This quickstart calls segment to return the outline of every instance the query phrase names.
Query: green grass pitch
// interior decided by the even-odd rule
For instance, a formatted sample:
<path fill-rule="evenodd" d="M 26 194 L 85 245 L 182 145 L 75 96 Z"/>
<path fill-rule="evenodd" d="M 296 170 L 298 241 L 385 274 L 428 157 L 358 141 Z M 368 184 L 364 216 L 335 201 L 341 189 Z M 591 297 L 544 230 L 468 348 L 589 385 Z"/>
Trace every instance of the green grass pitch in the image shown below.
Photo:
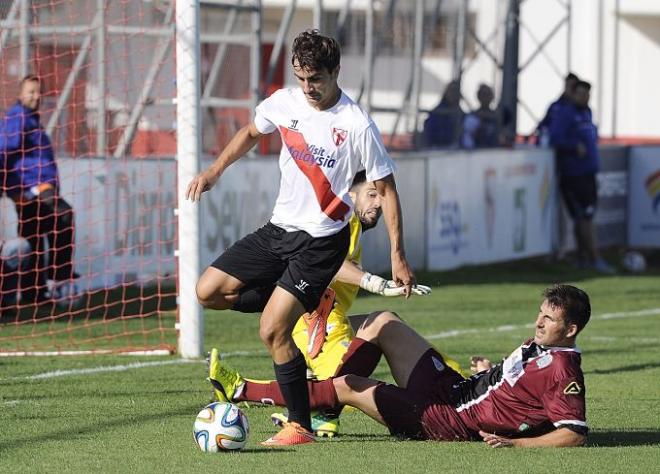
<path fill-rule="evenodd" d="M 196 413 L 209 401 L 210 391 L 205 379 L 205 365 L 200 360 L 181 364 L 178 358 L 116 356 L 0 358 L 0 472 L 66 472 L 214 472 L 251 473 L 392 472 L 411 473 L 438 472 L 660 472 L 660 271 L 654 270 L 638 276 L 622 275 L 607 277 L 537 260 L 435 274 L 418 274 L 419 281 L 434 286 L 432 296 L 407 300 L 360 296 L 353 309 L 354 313 L 392 308 L 441 349 L 464 363 L 470 355 L 481 354 L 497 361 L 533 332 L 523 326 L 534 321 L 543 288 L 554 282 L 570 282 L 587 290 L 592 298 L 593 319 L 579 338 L 587 386 L 588 420 L 591 431 L 588 447 L 567 449 L 494 450 L 481 443 L 444 443 L 399 441 L 389 437 L 385 429 L 358 412 L 348 412 L 342 418 L 342 436 L 312 445 L 276 450 L 259 447 L 258 443 L 276 432 L 269 421 L 270 407 L 251 406 L 244 408 L 252 427 L 249 442 L 243 453 L 204 454 L 193 444 L 192 426 Z M 228 359 L 230 364 L 251 377 L 272 377 L 272 364 L 257 335 L 256 316 L 209 312 L 206 316 L 206 349 L 215 345 L 223 352 L 245 351 Z M 61 373 L 58 377 L 40 378 L 35 375 L 69 370 L 106 368 L 164 361 L 168 364 L 114 371 Z M 384 362 L 375 373 L 378 378 L 388 378 Z M 447 338 L 446 331 L 453 330 L 463 330 Z"/>

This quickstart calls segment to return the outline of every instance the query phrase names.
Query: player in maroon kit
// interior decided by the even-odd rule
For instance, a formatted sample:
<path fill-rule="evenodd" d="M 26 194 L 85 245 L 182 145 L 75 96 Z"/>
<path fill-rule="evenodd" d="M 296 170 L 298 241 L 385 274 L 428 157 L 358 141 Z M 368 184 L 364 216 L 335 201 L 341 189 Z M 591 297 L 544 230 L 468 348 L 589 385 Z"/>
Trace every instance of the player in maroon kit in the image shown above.
<path fill-rule="evenodd" d="M 545 290 L 535 325 L 535 336 L 521 345 L 500 363 L 493 366 L 483 359 L 473 359 L 473 366 L 487 368 L 467 379 L 448 366 L 442 355 L 395 314 L 390 312 L 372 313 L 361 326 L 346 353 L 337 376 L 320 382 L 309 382 L 312 409 L 340 409 L 344 405 L 354 406 L 389 428 L 393 435 L 411 439 L 446 441 L 462 441 L 482 439 L 492 447 L 555 447 L 583 445 L 586 440 L 585 387 L 580 362 L 580 351 L 575 345 L 577 335 L 588 322 L 590 315 L 589 298 L 584 291 L 569 285 L 556 285 Z M 247 397 L 250 385 L 234 371 L 231 383 L 223 384 L 228 400 L 239 401 Z M 397 385 L 389 384 L 369 378 L 384 353 Z M 270 398 L 274 404 L 283 404 L 283 399 L 278 390 L 274 390 Z"/>

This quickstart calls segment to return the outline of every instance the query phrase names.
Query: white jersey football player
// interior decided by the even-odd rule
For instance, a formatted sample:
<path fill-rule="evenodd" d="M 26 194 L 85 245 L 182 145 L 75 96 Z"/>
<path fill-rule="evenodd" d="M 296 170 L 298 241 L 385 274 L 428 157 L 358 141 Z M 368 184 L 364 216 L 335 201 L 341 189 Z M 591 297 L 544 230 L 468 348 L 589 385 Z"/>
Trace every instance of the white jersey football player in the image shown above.
<path fill-rule="evenodd" d="M 285 399 L 290 421 L 281 431 L 263 444 L 274 446 L 300 444 L 314 441 L 311 429 L 305 360 L 291 338 L 291 330 L 300 316 L 307 312 L 330 313 L 333 301 L 322 296 L 344 260 L 349 246 L 349 221 L 353 205 L 348 193 L 355 173 L 365 169 L 367 181 L 373 181 L 381 198 L 383 213 L 391 244 L 392 280 L 404 288 L 409 297 L 415 277 L 406 259 L 403 243 L 401 208 L 393 175 L 395 167 L 382 142 L 378 129 L 369 116 L 339 88 L 337 81 L 340 69 L 340 50 L 337 41 L 313 31 L 305 31 L 295 38 L 292 50 L 292 66 L 299 88 L 278 90 L 257 107 L 255 119 L 237 133 L 211 166 L 191 180 L 185 196 L 195 202 L 217 182 L 224 170 L 254 147 L 262 136 L 279 131 L 282 141 L 279 165 L 281 173 L 280 190 L 271 219 L 266 225 L 235 243 L 205 270 L 197 285 L 198 300 L 204 307 L 248 312 L 255 307 L 264 307 L 260 323 L 260 336 L 272 355 L 276 377 Z M 272 294 L 262 291 L 274 283 L 276 287 Z"/>

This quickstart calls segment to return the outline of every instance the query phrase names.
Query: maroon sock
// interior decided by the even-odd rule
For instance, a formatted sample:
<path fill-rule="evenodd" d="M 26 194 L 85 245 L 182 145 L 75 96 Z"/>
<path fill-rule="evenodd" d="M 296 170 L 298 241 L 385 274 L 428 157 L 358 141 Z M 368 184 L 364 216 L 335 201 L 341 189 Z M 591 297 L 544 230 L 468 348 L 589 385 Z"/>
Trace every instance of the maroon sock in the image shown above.
<path fill-rule="evenodd" d="M 258 402 L 271 405 L 284 406 L 286 404 L 278 383 L 275 381 L 254 381 L 246 379 L 244 387 L 240 395 L 234 398 L 235 401 L 247 401 Z"/>
<path fill-rule="evenodd" d="M 377 345 L 363 339 L 356 337 L 351 342 L 346 352 L 342 358 L 342 362 L 337 369 L 333 378 L 340 377 L 348 374 L 352 374 L 364 377 L 370 377 L 378 364 L 382 355 L 382 351 Z M 332 418 L 338 418 L 344 406 L 340 404 L 336 401 L 336 392 L 335 395 L 335 405 L 324 411 L 325 415 Z"/>
<path fill-rule="evenodd" d="M 285 406 L 286 403 L 278 384 L 276 381 L 264 382 L 259 382 L 246 379 L 244 387 L 240 395 L 234 398 L 234 401 L 250 401 L 279 406 Z M 321 409 L 333 407 L 337 404 L 337 398 L 332 379 L 328 379 L 318 382 L 308 382 L 308 387 L 310 399 L 310 407 L 313 409 Z"/>
<path fill-rule="evenodd" d="M 355 337 L 351 342 L 346 352 L 342 358 L 342 362 L 335 372 L 334 377 L 339 377 L 349 374 L 353 374 L 365 377 L 370 377 L 378 364 L 382 355 L 382 351 L 377 345 L 363 339 Z"/>

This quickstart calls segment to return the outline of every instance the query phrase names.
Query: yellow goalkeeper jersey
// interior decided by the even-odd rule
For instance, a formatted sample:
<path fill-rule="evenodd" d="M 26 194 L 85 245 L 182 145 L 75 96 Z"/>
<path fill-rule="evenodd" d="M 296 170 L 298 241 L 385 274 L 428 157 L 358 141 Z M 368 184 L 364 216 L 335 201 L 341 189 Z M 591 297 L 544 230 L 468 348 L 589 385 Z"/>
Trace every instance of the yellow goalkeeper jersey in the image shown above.
<path fill-rule="evenodd" d="M 336 292 L 336 302 L 333 311 L 342 316 L 346 317 L 350 308 L 354 302 L 358 292 L 359 286 L 334 280 L 330 286 Z M 349 249 L 345 260 L 347 260 L 361 267 L 361 261 L 362 247 L 360 241 L 362 230 L 361 222 L 354 212 L 349 220 L 350 234 L 350 240 Z"/>

